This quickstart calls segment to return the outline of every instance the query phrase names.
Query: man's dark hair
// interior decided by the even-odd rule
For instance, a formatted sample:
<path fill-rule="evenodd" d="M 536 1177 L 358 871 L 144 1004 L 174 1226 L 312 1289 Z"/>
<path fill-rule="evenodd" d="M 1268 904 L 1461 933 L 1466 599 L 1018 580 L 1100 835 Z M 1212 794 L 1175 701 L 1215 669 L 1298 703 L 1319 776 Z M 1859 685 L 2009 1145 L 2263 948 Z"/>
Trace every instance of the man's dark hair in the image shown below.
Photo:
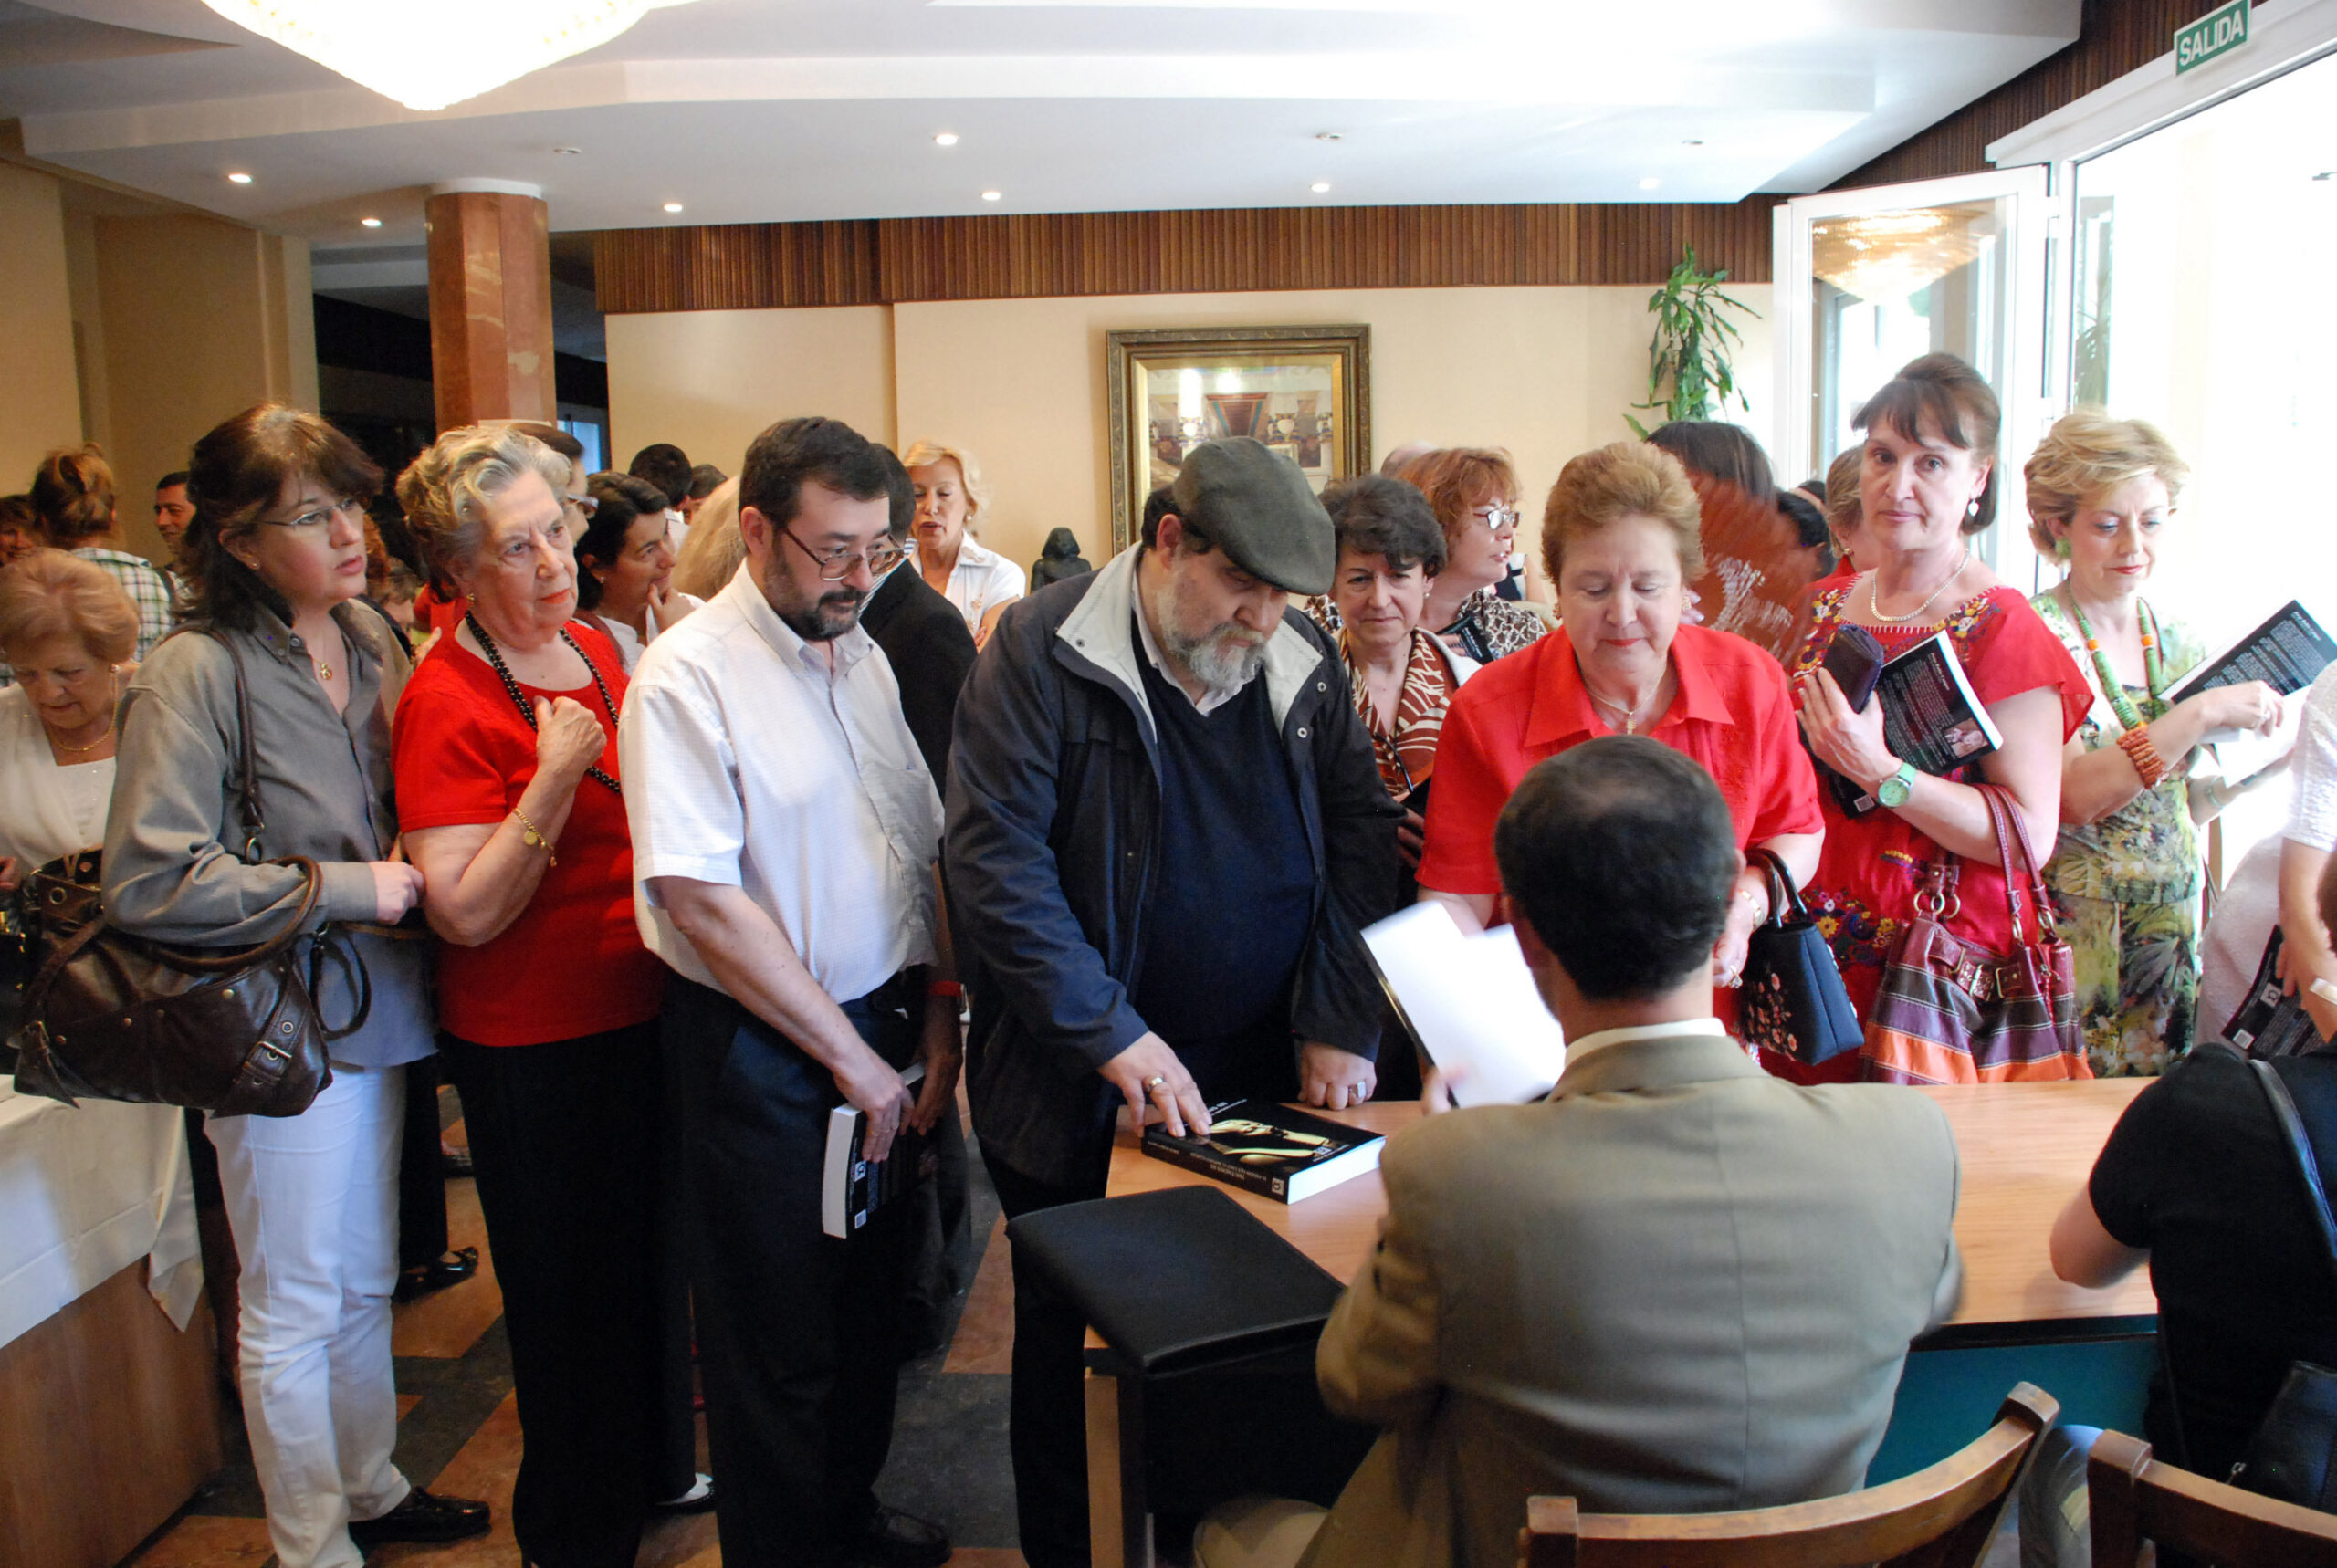
<path fill-rule="evenodd" d="M 531 437 L 564 457 L 573 466 L 582 463 L 585 450 L 576 436 L 553 423 L 533 421 L 514 421 L 511 427 Z"/>
<path fill-rule="evenodd" d="M 892 497 L 884 450 L 839 421 L 816 416 L 781 421 L 760 434 L 748 450 L 740 478 L 739 506 L 758 509 L 776 528 L 790 524 L 798 514 L 802 487 L 808 483 L 817 483 L 859 502 Z"/>
<path fill-rule="evenodd" d="M 1139 536 L 1141 547 L 1148 550 L 1156 546 L 1160 520 L 1173 511 L 1172 485 L 1162 485 L 1150 492 L 1147 498 L 1142 515 Z"/>
<path fill-rule="evenodd" d="M 1372 472 L 1334 484 L 1320 497 L 1334 525 L 1340 550 L 1384 558 L 1391 571 L 1401 572 L 1419 563 L 1431 578 L 1442 570 L 1448 555 L 1444 532 L 1427 499 L 1414 486 Z"/>
<path fill-rule="evenodd" d="M 1503 883 L 1514 907 L 1555 956 L 1581 994 L 1593 999 L 1618 1000 L 1661 997 L 1711 963 L 1740 864 L 1730 810 L 1710 774 L 1690 758 L 1644 737 L 1606 737 L 1543 760 L 1525 776 L 1497 820 L 1493 842 Z"/>
<path fill-rule="evenodd" d="M 666 496 L 668 507 L 676 507 L 689 494 L 693 470 L 689 458 L 677 445 L 660 443 L 645 446 L 636 453 L 629 465 L 628 472 L 655 485 Z"/>
<path fill-rule="evenodd" d="M 607 567 L 615 565 L 633 524 L 645 515 L 664 518 L 664 493 L 649 482 L 629 475 L 603 472 L 590 476 L 586 492 L 596 504 L 593 516 L 573 547 L 580 569 L 576 581 L 580 609 L 596 610 L 602 596 L 602 585 L 586 563 Z"/>
<path fill-rule="evenodd" d="M 156 492 L 176 486 L 183 486 L 188 483 L 189 477 L 187 471 L 181 470 L 168 473 L 156 482 L 155 488 Z"/>
<path fill-rule="evenodd" d="M 872 444 L 886 467 L 890 506 L 888 534 L 896 545 L 906 545 L 914 523 L 916 506 L 914 485 L 906 467 L 891 449 L 880 444 Z"/>
<path fill-rule="evenodd" d="M 728 476 L 713 465 L 700 464 L 692 467 L 690 483 L 687 492 L 688 498 L 703 501 L 726 481 Z"/>

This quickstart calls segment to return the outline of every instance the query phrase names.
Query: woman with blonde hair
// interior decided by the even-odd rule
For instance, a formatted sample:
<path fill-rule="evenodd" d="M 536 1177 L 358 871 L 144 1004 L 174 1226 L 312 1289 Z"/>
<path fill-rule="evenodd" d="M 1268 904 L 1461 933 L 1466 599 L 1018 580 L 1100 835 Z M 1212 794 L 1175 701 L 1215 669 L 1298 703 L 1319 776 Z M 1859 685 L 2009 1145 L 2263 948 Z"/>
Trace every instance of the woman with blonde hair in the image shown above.
<path fill-rule="evenodd" d="M 2063 752 L 2059 844 L 2044 874 L 2062 908 L 2076 962 L 2077 996 L 2090 1062 L 2096 1076 L 2158 1075 L 2195 1038 L 2198 970 L 2196 904 L 2204 872 L 2195 825 L 2209 820 L 2229 798 L 2193 771 L 2202 737 L 2222 728 L 2271 730 L 2281 716 L 2279 694 L 2259 681 L 2218 687 L 2169 704 L 2165 695 L 2206 653 L 2181 622 L 2160 613 L 2141 595 L 2189 469 L 2154 426 L 2087 407 L 2059 420 L 2025 465 L 2032 543 L 2065 568 L 2061 582 L 2030 601 L 2084 676 L 2092 705 Z"/>
<path fill-rule="evenodd" d="M 0 654 L 13 666 L 16 684 L 0 690 L 0 892 L 15 888 L 26 873 L 56 858 L 101 843 L 115 771 L 115 714 L 121 670 L 135 650 L 138 624 L 134 608 L 114 580 L 99 566 L 52 549 L 37 549 L 0 570 Z"/>
<path fill-rule="evenodd" d="M 710 599 L 727 586 L 746 556 L 739 518 L 739 479 L 726 479 L 701 503 L 676 559 L 671 580 L 675 592 L 702 601 Z"/>
<path fill-rule="evenodd" d="M 990 499 L 971 455 L 960 447 L 922 439 L 913 444 L 901 457 L 910 477 L 917 507 L 913 526 L 915 564 L 925 580 L 959 609 L 979 645 L 986 641 L 1003 606 L 1024 596 L 1028 585 L 1022 568 L 975 539 L 972 529 Z"/>
<path fill-rule="evenodd" d="M 1485 664 L 1530 645 L 1544 634 L 1546 624 L 1532 610 L 1499 597 L 1496 586 L 1507 577 L 1518 517 L 1519 485 L 1508 454 L 1499 449 L 1434 448 L 1405 464 L 1397 477 L 1417 487 L 1426 497 L 1446 538 L 1446 563 L 1431 583 L 1420 622 L 1453 650 Z"/>
<path fill-rule="evenodd" d="M 55 449 L 45 457 L 33 480 L 27 497 L 46 543 L 99 565 L 119 582 L 135 608 L 140 626 L 135 655 L 141 661 L 169 632 L 176 616 L 176 598 L 169 580 L 147 560 L 124 549 L 116 519 L 114 476 L 100 449 L 94 443 L 77 449 Z"/>

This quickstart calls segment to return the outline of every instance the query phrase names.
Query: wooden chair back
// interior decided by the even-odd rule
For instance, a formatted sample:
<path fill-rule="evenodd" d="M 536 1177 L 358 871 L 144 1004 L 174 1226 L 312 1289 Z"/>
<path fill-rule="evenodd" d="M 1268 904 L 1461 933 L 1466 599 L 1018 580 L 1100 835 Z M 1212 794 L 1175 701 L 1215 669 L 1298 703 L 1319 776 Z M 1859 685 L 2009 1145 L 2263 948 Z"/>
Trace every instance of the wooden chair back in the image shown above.
<path fill-rule="evenodd" d="M 2149 1444 L 2113 1431 L 2104 1431 L 2091 1452 L 2087 1469 L 2092 1559 L 2095 1568 L 2134 1568 L 2147 1542 L 2212 1563 L 2247 1564 L 2250 1568 L 2337 1568 L 2337 1517 L 2249 1492 L 2155 1460 Z"/>
<path fill-rule="evenodd" d="M 1527 1525 L 1519 1537 L 1523 1568 L 1976 1568 L 2009 1499 L 2034 1456 L 2037 1441 L 2058 1417 L 2058 1401 L 2025 1382 L 2011 1390 L 1989 1429 L 1966 1448 L 1930 1467 L 1891 1483 L 1812 1502 L 1716 1514 L 1582 1514 L 1570 1498 L 1529 1499 Z"/>

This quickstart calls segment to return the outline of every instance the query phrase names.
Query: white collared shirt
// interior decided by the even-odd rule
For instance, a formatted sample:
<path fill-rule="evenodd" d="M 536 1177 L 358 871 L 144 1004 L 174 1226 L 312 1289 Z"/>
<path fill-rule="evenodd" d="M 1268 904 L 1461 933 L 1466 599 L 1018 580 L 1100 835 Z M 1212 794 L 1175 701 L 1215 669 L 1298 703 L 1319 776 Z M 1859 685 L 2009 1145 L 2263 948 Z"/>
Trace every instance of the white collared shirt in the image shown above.
<path fill-rule="evenodd" d="M 1727 1031 L 1716 1018 L 1709 1017 L 1640 1026 L 1631 1026 L 1596 1031 L 1567 1042 L 1567 1060 L 1569 1067 L 1592 1051 L 1609 1046 L 1640 1040 L 1694 1036 L 1725 1036 Z"/>
<path fill-rule="evenodd" d="M 630 676 L 648 642 L 654 642 L 665 628 L 659 624 L 655 605 L 654 601 L 644 606 L 647 635 L 644 637 L 621 620 L 604 617 L 603 622 L 617 647 L 624 667 Z M 673 596 L 681 612 L 674 617 L 676 622 L 685 615 L 703 606 L 706 601 L 693 595 L 676 591 Z"/>
<path fill-rule="evenodd" d="M 722 591 L 645 650 L 624 704 L 618 739 L 634 852 L 635 915 L 645 945 L 678 973 L 711 987 L 718 984 L 649 891 L 650 879 L 669 875 L 739 887 L 780 926 L 815 980 L 839 1002 L 866 995 L 906 967 L 936 958 L 933 874 L 943 820 L 936 789 L 902 714 L 896 683 L 886 656 L 861 627 L 830 642 L 835 665 L 778 619 L 744 565 Z"/>
<path fill-rule="evenodd" d="M 969 632 L 979 634 L 983 619 L 990 611 L 1025 596 L 1027 580 L 1023 569 L 979 543 L 970 534 L 962 535 L 958 558 L 944 589 L 945 595 L 965 618 Z"/>

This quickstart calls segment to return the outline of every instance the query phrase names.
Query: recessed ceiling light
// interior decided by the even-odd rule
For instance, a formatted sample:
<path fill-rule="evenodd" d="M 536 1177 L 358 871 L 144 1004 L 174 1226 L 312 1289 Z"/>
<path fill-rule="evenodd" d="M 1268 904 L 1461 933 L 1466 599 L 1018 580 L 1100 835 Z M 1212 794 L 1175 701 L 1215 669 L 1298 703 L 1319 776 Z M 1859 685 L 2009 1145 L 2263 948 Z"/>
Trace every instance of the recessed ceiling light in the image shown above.
<path fill-rule="evenodd" d="M 1695 147 L 1705 145 L 1703 139 L 1683 139 L 1682 145 Z"/>
<path fill-rule="evenodd" d="M 981 199 L 987 202 L 997 202 L 1002 200 L 1002 192 L 996 190 L 989 190 L 981 193 Z"/>
<path fill-rule="evenodd" d="M 1320 141 L 1328 142 L 1336 142 L 1342 140 L 1342 133 L 1327 131 L 1316 132 L 1315 139 Z"/>
<path fill-rule="evenodd" d="M 1639 182 L 1639 188 L 1642 190 L 1653 190 L 1659 187 L 1661 182 L 1659 178 L 1653 176 L 1642 177 Z"/>
<path fill-rule="evenodd" d="M 232 172 L 225 176 L 230 183 L 247 185 L 253 183 L 254 176 L 247 172 Z"/>
<path fill-rule="evenodd" d="M 1312 192 L 1318 194 L 1329 192 L 1332 186 L 1326 181 L 1315 181 L 1310 187 Z"/>
<path fill-rule="evenodd" d="M 684 211 L 683 204 L 676 202 L 669 202 L 663 204 L 663 210 L 668 214 L 679 214 Z"/>
<path fill-rule="evenodd" d="M 957 145 L 960 138 L 956 132 L 943 131 L 936 134 L 933 139 L 937 145 L 947 147 Z"/>
<path fill-rule="evenodd" d="M 371 229 L 375 229 L 383 226 L 383 220 L 374 216 L 366 216 L 360 219 L 362 226 Z"/>
<path fill-rule="evenodd" d="M 574 146 L 556 146 L 550 149 L 552 154 L 565 156 L 572 156 L 581 155 L 582 149 Z"/>

